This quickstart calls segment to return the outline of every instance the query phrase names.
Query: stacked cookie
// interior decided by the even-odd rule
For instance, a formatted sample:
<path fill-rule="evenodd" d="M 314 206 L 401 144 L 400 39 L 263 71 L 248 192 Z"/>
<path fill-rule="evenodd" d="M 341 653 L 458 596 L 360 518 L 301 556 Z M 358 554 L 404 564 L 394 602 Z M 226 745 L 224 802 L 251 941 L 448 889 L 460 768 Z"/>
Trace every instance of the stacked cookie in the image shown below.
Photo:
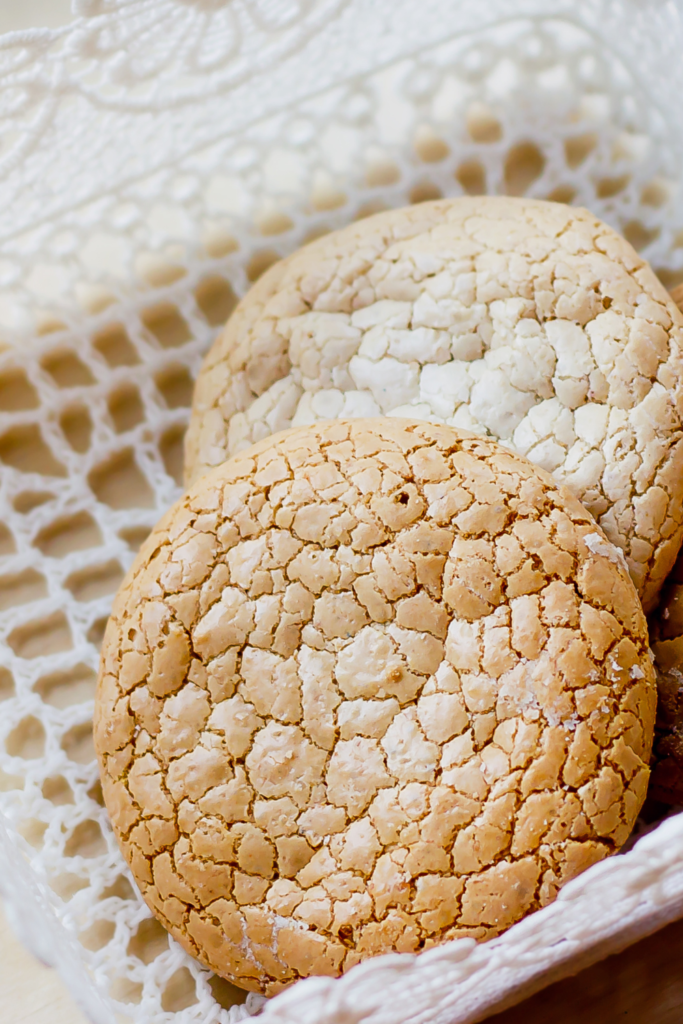
<path fill-rule="evenodd" d="M 212 349 L 198 379 L 187 447 L 188 491 L 147 540 L 118 595 L 104 641 L 95 727 L 105 798 L 120 842 L 148 905 L 187 949 L 239 986 L 271 994 L 301 976 L 341 973 L 368 956 L 393 950 L 415 952 L 459 935 L 487 939 L 553 898 L 562 884 L 624 843 L 642 805 L 648 781 L 657 691 L 645 620 L 677 556 L 683 529 L 683 316 L 651 271 L 624 240 L 585 211 L 535 201 L 483 198 L 436 202 L 377 216 L 321 239 L 273 267 L 246 296 Z"/>

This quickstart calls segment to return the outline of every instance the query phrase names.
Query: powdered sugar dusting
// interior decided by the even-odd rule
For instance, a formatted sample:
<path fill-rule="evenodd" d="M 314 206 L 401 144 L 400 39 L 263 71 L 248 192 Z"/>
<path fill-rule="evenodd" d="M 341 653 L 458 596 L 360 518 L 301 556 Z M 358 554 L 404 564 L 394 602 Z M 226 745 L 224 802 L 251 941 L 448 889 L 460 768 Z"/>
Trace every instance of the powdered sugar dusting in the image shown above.
<path fill-rule="evenodd" d="M 588 549 L 594 554 L 601 555 L 607 558 L 614 563 L 621 566 L 627 572 L 629 571 L 625 556 L 622 551 L 596 532 L 591 534 L 586 535 L 583 539 Z"/>

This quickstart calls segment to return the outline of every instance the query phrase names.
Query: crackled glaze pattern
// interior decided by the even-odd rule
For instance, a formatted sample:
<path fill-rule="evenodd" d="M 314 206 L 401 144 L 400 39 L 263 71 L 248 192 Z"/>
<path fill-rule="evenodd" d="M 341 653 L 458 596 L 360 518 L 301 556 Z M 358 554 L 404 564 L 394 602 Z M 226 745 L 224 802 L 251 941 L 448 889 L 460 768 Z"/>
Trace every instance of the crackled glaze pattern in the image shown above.
<path fill-rule="evenodd" d="M 490 938 L 555 896 L 561 884 L 620 847 L 630 832 L 647 789 L 655 697 L 645 618 L 619 551 L 606 540 L 582 506 L 542 471 L 490 441 L 417 421 L 356 420 L 296 429 L 253 447 L 203 478 L 167 514 L 146 543 L 116 599 L 103 647 L 95 723 L 105 799 L 121 845 L 148 904 L 185 947 L 234 983 L 271 994 L 302 975 L 340 973 L 370 955 L 391 951 L 412 952 L 455 937 Z"/>
<path fill-rule="evenodd" d="M 243 302 L 208 355 L 197 382 L 186 446 L 186 477 L 191 481 L 227 456 L 278 429 L 330 418 L 376 415 L 413 416 L 471 430 L 503 441 L 566 483 L 626 555 L 630 571 L 646 608 L 650 609 L 679 549 L 683 527 L 683 315 L 651 270 L 627 242 L 586 211 L 541 202 L 486 197 L 450 200 L 381 215 L 320 241 L 271 269 Z"/>

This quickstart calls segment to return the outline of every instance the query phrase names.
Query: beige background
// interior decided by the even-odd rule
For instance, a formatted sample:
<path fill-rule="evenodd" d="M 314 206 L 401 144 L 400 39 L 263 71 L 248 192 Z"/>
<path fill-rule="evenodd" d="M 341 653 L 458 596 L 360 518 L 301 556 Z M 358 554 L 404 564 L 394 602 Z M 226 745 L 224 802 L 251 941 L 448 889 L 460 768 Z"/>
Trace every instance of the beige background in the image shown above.
<path fill-rule="evenodd" d="M 84 1018 L 53 971 L 37 962 L 16 939 L 0 910 L 0 1019 L 5 1024 L 86 1024 Z M 0 0 L 0 33 L 34 27 L 55 27 L 71 19 L 71 0 Z"/>
<path fill-rule="evenodd" d="M 0 0 L 0 33 L 34 27 L 55 27 L 71 20 L 71 0 Z"/>
<path fill-rule="evenodd" d="M 10 929 L 3 914 L 0 911 L 0 1019 L 5 1024 L 86 1024 L 86 1020 L 75 1005 L 54 971 L 38 963 L 16 939 Z"/>
<path fill-rule="evenodd" d="M 86 1024 L 84 1018 L 53 971 L 37 962 L 15 938 L 0 910 L 0 1019 L 5 1024 Z M 0 33 L 34 27 L 55 27 L 71 19 L 71 0 L 0 0 Z"/>
<path fill-rule="evenodd" d="M 490 1018 L 490 1024 L 681 1024 L 683 1019 L 683 926 L 682 920 L 620 954 L 583 972 L 575 978 L 555 984 L 519 1006 Z M 36 961 L 15 938 L 0 909 L 0 1019 L 3 1024 L 85 1024 L 85 1019 L 54 972 Z M 0 33 L 38 26 L 54 27 L 70 20 L 70 0 L 0 0 Z"/>

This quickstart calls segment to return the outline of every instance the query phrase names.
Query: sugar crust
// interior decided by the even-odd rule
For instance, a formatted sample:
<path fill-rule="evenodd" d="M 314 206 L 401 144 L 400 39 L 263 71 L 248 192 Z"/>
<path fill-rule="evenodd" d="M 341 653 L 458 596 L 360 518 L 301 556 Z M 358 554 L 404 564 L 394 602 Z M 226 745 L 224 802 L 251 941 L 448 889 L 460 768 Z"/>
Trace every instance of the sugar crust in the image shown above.
<path fill-rule="evenodd" d="M 646 791 L 655 709 L 655 688 L 645 618 L 623 561 L 580 503 L 545 472 L 492 441 L 426 422 L 387 419 L 327 422 L 270 437 L 204 476 L 167 514 L 146 542 L 117 597 L 103 643 L 94 730 L 106 803 L 121 847 L 150 908 L 187 950 L 237 985 L 271 995 L 301 976 L 341 973 L 366 957 L 392 950 L 414 952 L 458 936 L 491 937 L 552 899 L 567 880 L 620 847 L 632 828 Z"/>

